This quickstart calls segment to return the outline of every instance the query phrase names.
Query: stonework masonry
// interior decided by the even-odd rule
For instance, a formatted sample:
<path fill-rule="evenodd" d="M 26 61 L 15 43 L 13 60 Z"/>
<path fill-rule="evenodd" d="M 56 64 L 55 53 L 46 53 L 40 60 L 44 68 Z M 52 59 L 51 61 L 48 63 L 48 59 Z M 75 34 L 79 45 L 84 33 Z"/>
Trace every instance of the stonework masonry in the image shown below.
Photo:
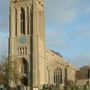
<path fill-rule="evenodd" d="M 14 65 L 16 67 L 15 70 L 18 73 L 19 77 L 16 83 L 16 81 L 15 81 L 13 74 L 9 75 L 10 76 L 8 77 L 13 77 L 12 79 L 10 78 L 9 79 L 9 86 L 12 88 L 16 88 L 18 87 L 22 89 L 20 90 L 39 90 L 45 84 L 59 84 L 64 86 L 65 84 L 65 79 L 75 81 L 75 75 L 77 68 L 72 65 L 68 63 L 65 62 L 64 58 L 60 56 L 48 49 L 47 50 L 45 39 L 45 19 L 44 0 L 10 0 L 10 12 L 9 16 L 10 20 L 9 41 L 9 54 L 8 52 L 10 62 L 17 62 L 12 64 L 11 65 L 13 70 Z"/>

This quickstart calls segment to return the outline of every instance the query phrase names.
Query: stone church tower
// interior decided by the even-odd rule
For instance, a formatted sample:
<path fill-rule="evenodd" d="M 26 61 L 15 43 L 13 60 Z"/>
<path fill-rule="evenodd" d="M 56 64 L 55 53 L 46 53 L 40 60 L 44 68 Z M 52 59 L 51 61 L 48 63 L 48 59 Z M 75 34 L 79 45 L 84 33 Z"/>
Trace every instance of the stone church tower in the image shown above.
<path fill-rule="evenodd" d="M 11 88 L 17 88 L 15 87 L 22 88 L 21 90 L 32 90 L 33 87 L 33 90 L 38 90 L 45 82 L 45 42 L 44 19 L 44 0 L 10 0 L 10 23 L 9 40 L 9 61 L 11 62 L 10 66 L 11 64 L 12 71 L 10 75 L 9 76 L 9 84 Z M 18 77 L 15 76 L 16 73 Z M 30 88 L 32 89 L 29 89 Z"/>

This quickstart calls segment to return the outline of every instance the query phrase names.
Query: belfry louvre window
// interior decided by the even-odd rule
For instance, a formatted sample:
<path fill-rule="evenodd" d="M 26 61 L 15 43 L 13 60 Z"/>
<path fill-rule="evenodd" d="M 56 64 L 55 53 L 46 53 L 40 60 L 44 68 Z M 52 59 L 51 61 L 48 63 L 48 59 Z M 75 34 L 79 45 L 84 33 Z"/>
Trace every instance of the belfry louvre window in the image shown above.
<path fill-rule="evenodd" d="M 57 84 L 61 84 L 62 82 L 62 72 L 61 67 L 60 69 L 59 67 L 55 69 L 54 72 L 54 83 Z"/>
<path fill-rule="evenodd" d="M 21 8 L 21 34 L 24 34 L 25 36 L 25 12 L 24 8 Z"/>
<path fill-rule="evenodd" d="M 27 47 L 25 46 L 23 47 L 19 47 L 18 50 L 18 55 L 26 55 L 27 53 Z"/>

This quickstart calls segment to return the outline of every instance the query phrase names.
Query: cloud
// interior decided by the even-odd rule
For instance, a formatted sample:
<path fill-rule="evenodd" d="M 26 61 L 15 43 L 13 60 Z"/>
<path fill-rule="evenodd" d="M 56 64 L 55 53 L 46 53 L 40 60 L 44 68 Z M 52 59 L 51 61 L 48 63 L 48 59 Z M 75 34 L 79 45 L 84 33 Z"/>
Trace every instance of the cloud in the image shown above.
<path fill-rule="evenodd" d="M 9 26 L 9 0 L 0 0 L 0 12 L 1 10 L 0 17 L 0 33 L 2 32 L 6 33 L 5 32 L 7 33 Z"/>
<path fill-rule="evenodd" d="M 56 30 L 55 28 L 51 29 L 53 28 L 49 29 L 47 29 L 46 34 L 46 42 L 48 47 L 51 48 L 55 48 L 53 49 L 58 48 L 63 50 L 67 50 L 71 48 L 70 44 L 64 40 L 64 34 L 63 30 Z M 59 29 L 59 28 L 58 27 L 58 29 Z"/>
<path fill-rule="evenodd" d="M 0 32 L 8 32 L 9 27 L 9 23 L 8 22 L 10 21 L 6 20 L 1 20 L 0 25 Z"/>
<path fill-rule="evenodd" d="M 47 46 L 50 48 L 54 48 L 56 50 L 57 48 L 57 51 L 62 52 L 61 55 L 62 53 L 65 57 L 70 58 L 71 62 L 79 66 L 80 64 L 82 65 L 88 63 L 90 60 L 89 56 L 90 54 L 87 55 L 87 51 L 86 53 L 82 55 L 83 54 L 78 53 L 81 49 L 83 53 L 85 49 L 86 50 L 89 50 L 89 43 L 90 40 L 87 39 L 90 39 L 90 28 L 89 28 L 90 23 L 88 23 L 89 25 L 84 25 L 84 27 L 82 23 L 82 25 L 79 24 L 83 22 L 87 24 L 85 20 L 87 18 L 83 19 L 84 16 L 89 15 L 90 15 L 90 0 L 45 0 L 46 4 L 46 19 L 47 29 L 46 36 Z M 8 20 L 9 16 L 9 0 L 0 0 L 0 12 L 1 10 L 0 17 L 0 52 L 1 50 L 0 54 L 7 51 L 7 47 L 8 39 L 7 41 L 8 33 L 8 28 L 9 24 Z M 78 21 L 81 16 L 82 16 L 82 19 L 79 21 Z M 86 43 L 88 45 L 84 46 Z M 82 49 L 83 47 L 84 49 L 83 51 Z M 85 41 L 87 40 L 88 43 Z M 90 20 L 88 21 L 90 22 Z M 89 20 L 89 17 L 88 18 Z"/>
<path fill-rule="evenodd" d="M 5 34 L 1 35 L 0 33 L 0 55 L 8 53 L 7 52 L 8 42 L 7 35 Z"/>
<path fill-rule="evenodd" d="M 79 0 L 48 0 L 50 1 L 46 1 L 46 10 L 47 14 L 46 12 L 47 21 L 50 21 L 48 20 L 53 21 L 57 21 L 55 22 L 59 21 L 58 22 L 66 23 L 70 23 L 74 21 L 77 17 L 83 13 L 86 13 L 86 11 L 88 7 L 87 8 L 87 3 L 85 3 L 89 1 L 87 0 L 81 0 L 83 1 Z M 90 1 L 89 2 L 90 4 Z"/>
<path fill-rule="evenodd" d="M 9 13 L 9 0 L 0 0 L 0 11 L 3 13 L 0 13 L 0 18 L 3 18 L 1 17 L 7 18 L 7 17 Z"/>
<path fill-rule="evenodd" d="M 90 27 L 82 27 L 84 26 L 76 28 L 72 33 L 71 32 L 70 39 L 71 37 L 75 39 L 86 40 L 90 40 Z"/>
<path fill-rule="evenodd" d="M 46 4 L 47 6 L 46 6 L 46 10 L 49 14 L 46 14 L 47 15 L 47 21 L 48 19 L 51 20 L 51 21 L 54 20 L 54 21 L 59 21 L 59 22 L 71 22 L 72 20 L 74 20 L 75 17 L 76 17 L 76 13 L 75 10 L 73 8 L 71 8 L 72 7 L 71 5 L 72 5 L 71 3 L 68 3 L 69 5 L 66 4 L 67 3 L 66 0 L 61 1 L 61 0 L 50 0 L 46 2 Z M 70 1 L 70 0 L 69 0 Z M 51 3 L 51 4 L 50 4 Z M 71 7 L 70 7 L 71 6 Z"/>

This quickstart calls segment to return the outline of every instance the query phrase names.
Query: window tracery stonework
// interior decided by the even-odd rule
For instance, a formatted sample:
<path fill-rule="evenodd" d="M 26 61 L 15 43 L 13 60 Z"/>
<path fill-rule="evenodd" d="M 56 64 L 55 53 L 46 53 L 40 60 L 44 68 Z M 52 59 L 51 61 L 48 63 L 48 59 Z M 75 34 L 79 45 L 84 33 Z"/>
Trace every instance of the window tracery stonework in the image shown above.
<path fill-rule="evenodd" d="M 27 53 L 27 47 L 25 46 L 21 47 L 20 46 L 17 50 L 18 53 L 16 54 L 21 55 L 26 55 Z"/>
<path fill-rule="evenodd" d="M 62 82 L 62 72 L 61 68 L 57 67 L 54 71 L 54 83 L 57 84 L 61 84 Z"/>

